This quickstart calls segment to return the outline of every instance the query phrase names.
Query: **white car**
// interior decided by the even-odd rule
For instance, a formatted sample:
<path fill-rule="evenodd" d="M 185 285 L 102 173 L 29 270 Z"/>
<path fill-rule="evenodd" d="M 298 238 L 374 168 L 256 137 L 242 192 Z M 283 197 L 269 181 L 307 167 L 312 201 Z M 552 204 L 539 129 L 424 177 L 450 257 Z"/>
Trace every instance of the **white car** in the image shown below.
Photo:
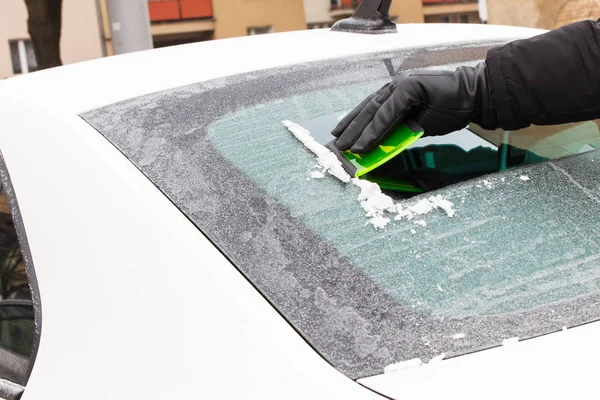
<path fill-rule="evenodd" d="M 358 199 L 360 188 L 339 181 L 315 166 L 315 157 L 281 123 L 287 119 L 309 130 L 316 137 L 331 130 L 338 117 L 401 70 L 419 68 L 451 68 L 480 61 L 491 46 L 542 32 L 513 26 L 400 24 L 397 33 L 373 35 L 315 30 L 220 40 L 118 56 L 43 71 L 0 82 L 0 173 L 16 229 L 4 229 L 8 242 L 18 236 L 24 262 L 11 270 L 21 278 L 26 268 L 31 292 L 4 275 L 4 300 L 0 301 L 0 368 L 0 398 L 47 399 L 381 399 L 443 399 L 596 397 L 596 360 L 599 355 L 600 313 L 599 155 L 592 151 L 600 141 L 596 122 L 509 132 L 486 132 L 475 126 L 435 140 L 426 138 L 405 152 L 405 177 L 418 176 L 408 191 L 386 192 L 396 205 L 382 216 L 390 221 L 376 230 Z M 446 201 L 447 208 L 435 208 L 433 198 Z"/>

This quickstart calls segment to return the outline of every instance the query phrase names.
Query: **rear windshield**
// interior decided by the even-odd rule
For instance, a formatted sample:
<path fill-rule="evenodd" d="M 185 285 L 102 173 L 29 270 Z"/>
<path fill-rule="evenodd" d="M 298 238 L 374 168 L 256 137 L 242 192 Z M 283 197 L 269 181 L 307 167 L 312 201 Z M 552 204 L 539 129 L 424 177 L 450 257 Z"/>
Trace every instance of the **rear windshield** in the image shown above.
<path fill-rule="evenodd" d="M 173 201 L 323 357 L 352 379 L 382 373 L 387 365 L 420 357 L 425 362 L 443 352 L 447 358 L 500 345 L 505 338 L 529 338 L 598 319 L 600 280 L 599 194 L 596 177 L 600 172 L 600 155 L 592 151 L 600 140 L 595 122 L 548 128 L 532 127 L 530 132 L 488 132 L 474 126 L 436 143 L 424 138 L 409 151 L 414 165 L 433 165 L 436 171 L 454 176 L 444 180 L 429 179 L 420 194 L 390 191 L 396 204 L 413 210 L 431 196 L 452 203 L 452 213 L 442 207 L 411 219 L 393 220 L 382 229 L 374 229 L 358 200 L 360 189 L 327 175 L 321 178 L 314 157 L 282 124 L 283 119 L 303 124 L 317 136 L 331 127 L 331 116 L 351 109 L 400 70 L 472 64 L 483 58 L 492 44 L 474 44 L 461 46 L 404 50 L 268 70 L 191 85 L 130 100 L 85 113 L 81 116 L 103 134 Z"/>

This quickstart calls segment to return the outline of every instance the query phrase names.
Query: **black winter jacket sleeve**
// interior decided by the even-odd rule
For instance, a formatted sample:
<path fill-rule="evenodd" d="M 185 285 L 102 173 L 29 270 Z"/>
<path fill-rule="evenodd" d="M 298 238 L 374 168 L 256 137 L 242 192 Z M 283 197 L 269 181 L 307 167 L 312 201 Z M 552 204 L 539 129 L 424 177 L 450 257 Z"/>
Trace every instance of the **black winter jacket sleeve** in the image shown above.
<path fill-rule="evenodd" d="M 493 105 L 496 111 L 495 125 L 504 129 L 513 130 L 526 127 L 531 124 L 542 125 L 556 124 L 600 118 L 600 20 L 578 22 L 529 39 L 513 41 L 503 46 L 489 50 L 486 61 Z"/>

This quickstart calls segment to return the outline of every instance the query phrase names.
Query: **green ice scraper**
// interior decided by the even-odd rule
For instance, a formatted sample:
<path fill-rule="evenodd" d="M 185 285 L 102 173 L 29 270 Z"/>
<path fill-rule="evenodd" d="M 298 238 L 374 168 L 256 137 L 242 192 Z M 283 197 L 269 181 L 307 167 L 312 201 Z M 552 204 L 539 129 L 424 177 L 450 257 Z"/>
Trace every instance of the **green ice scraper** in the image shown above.
<path fill-rule="evenodd" d="M 410 146 L 422 136 L 424 132 L 415 132 L 405 125 L 401 125 L 388 135 L 384 139 L 375 149 L 367 153 L 360 154 L 356 154 L 349 151 L 343 151 L 342 153 L 349 162 L 352 167 L 343 162 L 345 169 L 352 175 L 357 178 L 364 175 L 385 163 L 396 156 Z"/>

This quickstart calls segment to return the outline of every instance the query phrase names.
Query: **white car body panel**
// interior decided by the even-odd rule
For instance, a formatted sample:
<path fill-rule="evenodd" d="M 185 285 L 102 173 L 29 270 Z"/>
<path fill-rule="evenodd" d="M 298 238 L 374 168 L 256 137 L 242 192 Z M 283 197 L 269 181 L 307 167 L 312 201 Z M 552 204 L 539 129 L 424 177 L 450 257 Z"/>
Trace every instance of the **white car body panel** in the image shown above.
<path fill-rule="evenodd" d="M 211 41 L 188 45 L 169 47 L 74 64 L 0 82 L 0 89 L 4 95 L 21 98 L 30 103 L 38 97 L 42 108 L 48 107 L 46 100 L 59 107 L 61 111 L 78 113 L 145 94 L 194 83 L 257 70 L 314 61 L 394 49 L 482 40 L 508 39 L 526 37 L 545 32 L 537 29 L 471 24 L 408 24 L 399 26 L 398 34 L 370 35 L 334 32 L 327 29 L 302 31 Z"/>
<path fill-rule="evenodd" d="M 442 361 L 434 364 L 425 364 L 419 367 L 406 369 L 358 380 L 362 384 L 380 393 L 395 399 L 436 399 L 455 398 L 463 400 L 490 399 L 598 399 L 597 379 L 598 375 L 597 361 L 600 356 L 600 324 L 596 322 L 544 336 Z"/>
<path fill-rule="evenodd" d="M 36 362 L 23 399 L 90 399 L 245 398 L 249 399 L 314 398 L 376 398 L 375 394 L 340 374 L 316 353 L 169 200 L 108 142 L 81 120 L 57 121 L 53 115 L 38 114 L 34 120 L 26 106 L 4 105 L 0 124 L 9 135 L 2 135 L 1 145 L 18 200 L 36 271 L 42 305 L 42 334 Z"/>
<path fill-rule="evenodd" d="M 17 197 L 33 258 L 42 302 L 42 336 L 34 368 L 23 399 L 59 398 L 63 399 L 238 398 L 259 399 L 382 398 L 342 375 L 317 354 L 168 199 L 110 143 L 76 115 L 81 112 L 148 93 L 255 70 L 392 49 L 480 40 L 509 39 L 534 35 L 543 31 L 521 28 L 474 25 L 399 25 L 397 35 L 363 35 L 316 30 L 223 40 L 148 51 L 66 66 L 0 82 L 0 144 Z M 589 389 L 593 383 L 590 364 L 600 353 L 596 342 L 600 329 L 598 323 L 498 349 L 494 349 L 429 365 L 360 380 L 362 384 L 394 398 L 434 398 L 438 396 L 457 398 L 494 397 L 496 393 L 520 398 L 523 391 L 505 380 L 526 383 L 536 398 L 565 381 Z"/>

